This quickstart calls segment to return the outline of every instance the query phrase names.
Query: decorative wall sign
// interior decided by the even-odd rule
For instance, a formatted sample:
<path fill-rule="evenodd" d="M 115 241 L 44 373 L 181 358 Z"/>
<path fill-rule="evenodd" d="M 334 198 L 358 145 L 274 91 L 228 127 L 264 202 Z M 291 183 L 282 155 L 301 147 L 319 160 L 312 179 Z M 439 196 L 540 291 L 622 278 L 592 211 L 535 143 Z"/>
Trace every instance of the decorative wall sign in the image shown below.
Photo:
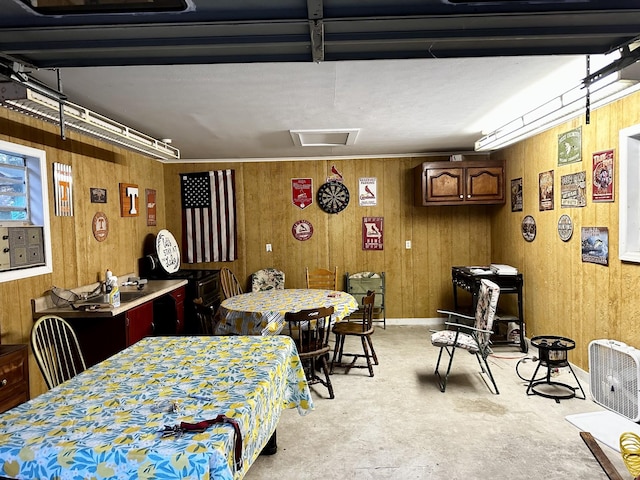
<path fill-rule="evenodd" d="M 107 238 L 108 234 L 108 220 L 106 214 L 102 212 L 97 212 L 94 216 L 92 222 L 92 229 L 94 237 L 98 242 L 102 242 Z"/>
<path fill-rule="evenodd" d="M 526 241 L 531 242 L 535 239 L 537 231 L 535 219 L 530 215 L 528 215 L 523 218 L 521 226 L 522 233 L 523 237 Z"/>
<path fill-rule="evenodd" d="M 572 237 L 573 231 L 573 224 L 571 219 L 569 215 L 564 214 L 559 217 L 557 228 L 559 236 L 562 241 L 566 242 Z"/>
<path fill-rule="evenodd" d="M 539 173 L 539 211 L 554 210 L 554 171 L 550 169 L 550 171 Z"/>
<path fill-rule="evenodd" d="M 318 204 L 324 212 L 337 214 L 346 208 L 349 202 L 350 196 L 348 189 L 343 183 L 337 182 L 327 182 L 320 186 L 317 195 Z"/>
<path fill-rule="evenodd" d="M 176 240 L 172 233 L 165 229 L 161 229 L 156 236 L 156 251 L 159 263 L 164 270 L 168 273 L 174 273 L 180 268 L 180 251 Z"/>
<path fill-rule="evenodd" d="M 107 191 L 105 188 L 101 188 L 91 187 L 90 190 L 90 195 L 91 203 L 107 203 Z"/>
<path fill-rule="evenodd" d="M 362 222 L 362 250 L 383 250 L 383 217 L 363 217 Z"/>
<path fill-rule="evenodd" d="M 157 219 L 156 210 L 157 212 L 156 203 L 156 189 L 146 189 L 145 192 L 146 201 L 147 209 L 147 226 L 156 226 Z"/>
<path fill-rule="evenodd" d="M 292 233 L 295 238 L 300 241 L 305 241 L 309 239 L 313 234 L 313 227 L 311 223 L 306 220 L 299 220 L 294 223 L 292 229 Z"/>
<path fill-rule="evenodd" d="M 373 206 L 377 205 L 377 178 L 373 177 L 364 177 L 359 179 L 359 206 Z"/>
<path fill-rule="evenodd" d="M 511 179 L 511 212 L 523 211 L 523 197 L 522 178 Z"/>
<path fill-rule="evenodd" d="M 326 180 L 328 182 L 342 182 L 343 180 L 343 176 L 335 166 L 336 165 L 332 165 L 330 171 L 330 173 Z"/>
<path fill-rule="evenodd" d="M 295 178 L 291 179 L 292 191 L 292 203 L 301 209 L 305 208 L 313 203 L 313 183 L 311 178 Z"/>
<path fill-rule="evenodd" d="M 581 126 L 575 129 L 564 133 L 558 136 L 558 166 L 560 166 L 581 161 Z"/>
<path fill-rule="evenodd" d="M 55 208 L 55 216 L 73 216 L 73 195 L 72 166 L 59 163 L 53 163 L 53 176 L 54 186 Z"/>
<path fill-rule="evenodd" d="M 586 206 L 586 171 L 579 172 L 561 176 L 561 207 L 582 207 Z"/>
<path fill-rule="evenodd" d="M 139 194 L 138 185 L 135 184 L 119 183 L 120 195 L 121 217 L 135 217 L 139 215 Z"/>
<path fill-rule="evenodd" d="M 593 163 L 592 169 L 593 173 L 593 187 L 592 200 L 595 202 L 614 202 L 614 149 L 594 153 L 592 157 Z"/>
<path fill-rule="evenodd" d="M 594 263 L 608 266 L 608 227 L 582 227 L 581 232 L 581 251 L 582 261 L 586 263 Z"/>

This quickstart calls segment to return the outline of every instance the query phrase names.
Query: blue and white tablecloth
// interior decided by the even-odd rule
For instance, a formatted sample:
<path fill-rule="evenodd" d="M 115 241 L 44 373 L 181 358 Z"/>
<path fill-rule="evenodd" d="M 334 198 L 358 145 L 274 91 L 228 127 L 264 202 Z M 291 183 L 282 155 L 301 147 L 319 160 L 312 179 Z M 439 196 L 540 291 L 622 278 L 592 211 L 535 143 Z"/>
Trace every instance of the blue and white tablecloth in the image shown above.
<path fill-rule="evenodd" d="M 345 292 L 339 291 L 315 289 L 285 289 L 254 292 L 234 296 L 224 300 L 217 311 L 220 320 L 216 328 L 216 333 L 222 335 L 234 334 L 243 335 L 271 335 L 278 334 L 284 325 L 284 317 L 287 312 L 296 312 L 307 309 L 334 306 L 333 322 L 338 322 L 357 310 L 358 306 L 357 300 L 351 295 Z"/>
<path fill-rule="evenodd" d="M 166 479 L 177 478 L 200 479 L 241 479 L 274 432 L 282 409 L 297 407 L 302 416 L 314 408 L 303 370 L 293 341 L 287 336 L 229 336 L 225 337 L 151 337 L 143 340 L 46 393 L 0 415 L 0 476 L 22 479 Z M 201 433 L 187 433 L 179 437 L 161 437 L 164 426 L 185 422 L 194 423 L 214 418 L 220 413 L 239 422 L 243 443 L 242 453 L 243 467 L 237 472 L 234 467 L 234 428 L 227 424 L 216 424 Z"/>

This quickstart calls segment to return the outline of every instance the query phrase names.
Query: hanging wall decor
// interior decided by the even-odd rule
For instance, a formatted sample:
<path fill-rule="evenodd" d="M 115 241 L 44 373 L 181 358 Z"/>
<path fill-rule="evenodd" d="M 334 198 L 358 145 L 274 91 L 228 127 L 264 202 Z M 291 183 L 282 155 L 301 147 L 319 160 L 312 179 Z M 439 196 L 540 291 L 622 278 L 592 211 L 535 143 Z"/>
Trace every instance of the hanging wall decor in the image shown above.
<path fill-rule="evenodd" d="M 581 232 L 581 253 L 582 261 L 586 263 L 593 263 L 608 266 L 608 227 L 582 227 Z"/>
<path fill-rule="evenodd" d="M 581 127 L 577 128 L 559 135 L 558 138 L 558 166 L 574 163 L 582 161 L 581 152 Z"/>
<path fill-rule="evenodd" d="M 512 179 L 511 182 L 511 211 L 514 212 L 523 211 L 523 195 L 522 182 L 523 180 L 521 176 L 520 178 Z"/>
<path fill-rule="evenodd" d="M 121 217 L 137 217 L 139 214 L 139 192 L 138 185 L 135 184 L 119 183 L 120 191 L 120 195 Z"/>
<path fill-rule="evenodd" d="M 539 211 L 554 210 L 554 171 L 550 169 L 550 171 L 539 173 Z"/>
<path fill-rule="evenodd" d="M 587 193 L 586 182 L 586 171 L 579 172 L 561 176 L 561 190 L 560 194 L 561 198 L 561 207 L 582 207 L 586 206 L 586 197 Z"/>
<path fill-rule="evenodd" d="M 55 208 L 55 216 L 73 216 L 73 191 L 72 170 L 72 166 L 59 163 L 53 163 L 53 176 L 54 186 Z"/>
<path fill-rule="evenodd" d="M 295 178 L 291 179 L 292 197 L 292 203 L 301 209 L 305 208 L 313 203 L 313 183 L 311 178 Z"/>
<path fill-rule="evenodd" d="M 377 206 L 377 179 L 374 177 L 364 177 L 359 179 L 359 206 Z"/>
<path fill-rule="evenodd" d="M 105 188 L 101 188 L 91 187 L 90 190 L 90 197 L 91 203 L 107 203 L 107 191 Z"/>
<path fill-rule="evenodd" d="M 571 219 L 569 215 L 564 214 L 559 217 L 557 228 L 559 236 L 562 241 L 567 242 L 572 237 L 573 231 L 573 224 Z"/>
<path fill-rule="evenodd" d="M 522 219 L 521 229 L 523 237 L 527 242 L 531 242 L 535 239 L 537 231 L 535 219 L 531 215 L 527 215 Z"/>
<path fill-rule="evenodd" d="M 330 169 L 329 175 L 326 180 L 326 182 L 342 182 L 343 180 L 343 176 L 340 171 L 339 171 L 335 165 L 332 165 Z"/>
<path fill-rule="evenodd" d="M 610 149 L 605 151 L 594 153 L 592 157 L 593 186 L 592 199 L 595 202 L 614 202 L 614 150 Z"/>
<path fill-rule="evenodd" d="M 362 222 L 362 250 L 383 250 L 383 217 L 363 217 Z"/>
<path fill-rule="evenodd" d="M 299 220 L 294 223 L 292 227 L 292 233 L 295 238 L 300 241 L 305 241 L 309 239 L 313 234 L 313 226 L 309 221 L 305 220 Z"/>
<path fill-rule="evenodd" d="M 147 226 L 156 226 L 157 219 L 156 189 L 146 189 L 145 192 L 146 201 L 147 209 Z"/>
<path fill-rule="evenodd" d="M 108 234 L 108 220 L 106 214 L 102 212 L 97 212 L 94 216 L 92 222 L 92 229 L 94 238 L 99 242 L 103 241 L 107 238 Z"/>

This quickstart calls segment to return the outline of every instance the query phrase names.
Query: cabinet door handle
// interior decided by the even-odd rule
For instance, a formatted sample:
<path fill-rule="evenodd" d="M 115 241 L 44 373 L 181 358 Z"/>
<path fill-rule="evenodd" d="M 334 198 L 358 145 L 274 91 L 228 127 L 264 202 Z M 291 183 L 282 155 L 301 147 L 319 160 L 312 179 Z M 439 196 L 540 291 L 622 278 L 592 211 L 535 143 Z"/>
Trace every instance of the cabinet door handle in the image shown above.
<path fill-rule="evenodd" d="M 471 194 L 469 194 L 468 193 L 467 198 L 471 198 Z"/>
<path fill-rule="evenodd" d="M 458 197 L 461 199 L 465 198 L 464 197 L 462 194 Z"/>
<path fill-rule="evenodd" d="M 6 386 L 8 382 L 6 378 L 4 379 L 0 382 L 0 387 L 2 387 Z"/>
<path fill-rule="evenodd" d="M 154 333 L 155 333 L 155 323 L 153 322 L 151 322 L 151 332 Z"/>

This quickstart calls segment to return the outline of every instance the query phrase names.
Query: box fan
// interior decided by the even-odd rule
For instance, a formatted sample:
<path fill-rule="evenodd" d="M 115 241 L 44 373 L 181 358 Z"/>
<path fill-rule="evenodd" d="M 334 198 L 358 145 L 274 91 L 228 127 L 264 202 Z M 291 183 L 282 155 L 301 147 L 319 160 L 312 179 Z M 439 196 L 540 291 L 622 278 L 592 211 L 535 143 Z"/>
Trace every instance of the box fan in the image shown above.
<path fill-rule="evenodd" d="M 640 350 L 617 341 L 604 339 L 593 340 L 589 345 L 589 364 L 590 392 L 594 401 L 602 406 L 635 422 L 640 422 L 639 400 L 640 394 Z"/>

